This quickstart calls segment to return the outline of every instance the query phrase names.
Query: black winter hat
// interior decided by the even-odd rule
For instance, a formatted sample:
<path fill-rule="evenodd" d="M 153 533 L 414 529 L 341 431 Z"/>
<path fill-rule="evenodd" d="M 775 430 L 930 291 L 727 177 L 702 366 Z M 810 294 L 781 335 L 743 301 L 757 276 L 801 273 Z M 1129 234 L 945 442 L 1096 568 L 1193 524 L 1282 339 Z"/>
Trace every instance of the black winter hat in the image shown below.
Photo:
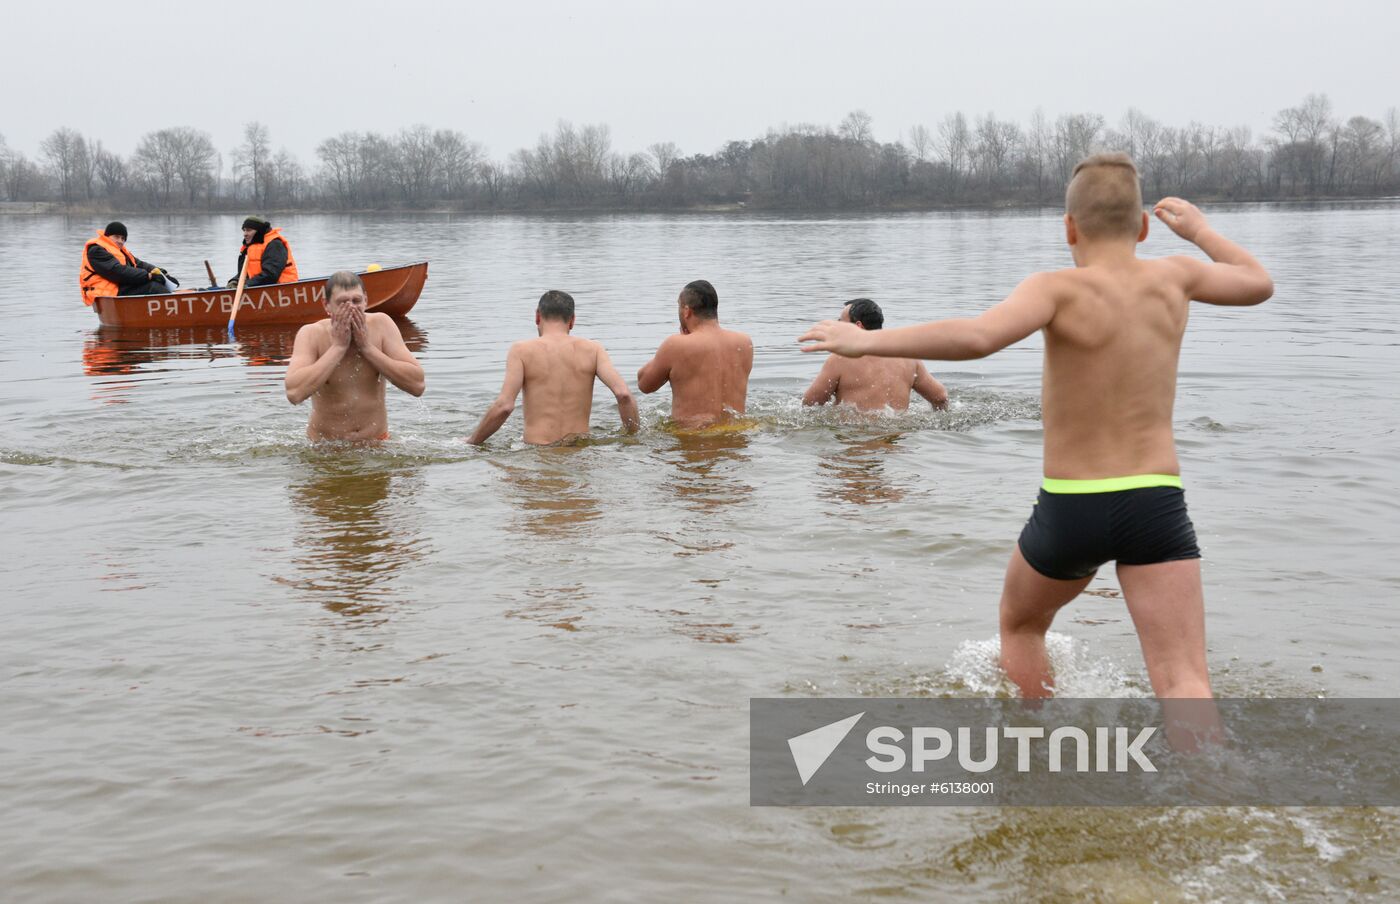
<path fill-rule="evenodd" d="M 104 235 L 109 236 L 120 236 L 125 240 L 128 236 L 128 231 L 124 224 L 118 221 L 113 221 L 106 226 L 104 230 Z"/>
<path fill-rule="evenodd" d="M 252 229 L 260 232 L 272 227 L 270 221 L 264 218 L 256 216 L 250 216 L 244 220 L 241 228 L 246 229 Z"/>

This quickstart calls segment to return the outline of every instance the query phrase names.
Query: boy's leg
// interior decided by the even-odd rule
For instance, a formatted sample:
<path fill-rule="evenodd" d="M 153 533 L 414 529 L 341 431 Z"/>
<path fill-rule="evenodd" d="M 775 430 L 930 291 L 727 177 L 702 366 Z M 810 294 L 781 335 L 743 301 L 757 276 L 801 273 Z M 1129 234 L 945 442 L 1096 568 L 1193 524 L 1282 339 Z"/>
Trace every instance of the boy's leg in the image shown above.
<path fill-rule="evenodd" d="M 1044 639 L 1058 609 L 1076 597 L 1088 584 L 1094 575 L 1074 580 L 1056 580 L 1042 575 L 1029 565 L 1017 545 L 1013 550 L 1006 573 L 1000 607 L 1001 666 L 1025 698 L 1049 697 L 1052 693 L 1053 681 Z"/>
<path fill-rule="evenodd" d="M 1148 565 L 1118 565 L 1117 574 L 1138 635 L 1155 697 L 1160 698 L 1212 698 L 1205 654 L 1204 605 L 1199 559 L 1184 559 Z"/>

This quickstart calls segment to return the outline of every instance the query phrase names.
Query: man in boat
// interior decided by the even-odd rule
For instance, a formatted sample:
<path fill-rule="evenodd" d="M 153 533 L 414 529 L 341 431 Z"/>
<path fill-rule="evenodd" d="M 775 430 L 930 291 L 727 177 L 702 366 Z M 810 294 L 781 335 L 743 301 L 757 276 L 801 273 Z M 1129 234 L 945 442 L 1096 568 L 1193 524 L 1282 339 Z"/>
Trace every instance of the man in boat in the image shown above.
<path fill-rule="evenodd" d="M 235 286 L 246 262 L 247 269 L 246 286 L 252 287 L 294 282 L 299 278 L 296 263 L 288 242 L 279 229 L 274 228 L 268 219 L 250 215 L 242 224 L 243 239 L 234 276 L 228 282 L 229 287 Z"/>
<path fill-rule="evenodd" d="M 828 357 L 819 373 L 802 398 L 804 406 L 823 405 L 834 397 L 837 404 L 849 404 L 861 411 L 893 410 L 903 411 L 908 408 L 911 392 L 916 392 L 937 409 L 945 409 L 949 398 L 945 387 L 930 374 L 922 362 L 907 358 L 880 358 L 876 357 L 848 358 L 833 354 Z M 838 319 L 842 322 L 853 323 L 862 330 L 880 330 L 884 322 L 883 313 L 878 304 L 867 298 L 857 298 L 845 304 Z"/>
<path fill-rule="evenodd" d="M 696 280 L 686 285 L 678 297 L 679 333 L 667 337 L 661 344 L 654 357 L 641 368 L 637 379 L 639 391 L 650 394 L 670 382 L 672 389 L 672 421 L 683 429 L 703 428 L 724 422 L 745 411 L 747 384 L 753 361 L 753 343 L 747 334 L 722 328 L 718 319 L 718 295 L 712 284 L 705 280 Z"/>
<path fill-rule="evenodd" d="M 1213 229 L 1198 208 L 1179 198 L 1162 198 L 1153 211 L 1168 228 L 1203 252 L 1209 262 L 1190 255 L 1140 260 L 1135 247 L 1149 235 L 1137 170 L 1127 154 L 1089 156 L 1075 167 L 1066 191 L 1065 236 L 1075 267 L 1029 275 L 1003 301 L 977 316 L 872 332 L 830 320 L 812 327 L 799 341 L 814 341 L 806 351 L 948 360 L 981 359 L 1040 330 L 1045 342 L 1042 400 L 1044 480 L 1031 515 L 1011 553 L 1000 604 L 1001 665 L 1024 697 L 1049 697 L 1055 686 L 1044 638 L 1058 610 L 1080 594 L 1103 565 L 1112 560 L 1140 642 L 1154 694 L 1159 698 L 1210 698 L 1199 548 L 1185 502 L 1172 425 L 1180 350 L 1191 300 L 1220 305 L 1256 305 L 1272 297 L 1273 283 L 1267 270 L 1248 252 Z"/>
<path fill-rule="evenodd" d="M 174 291 L 175 280 L 158 267 L 137 258 L 126 246 L 128 232 L 123 223 L 115 221 L 108 224 L 102 233 L 85 242 L 79 280 L 84 304 L 91 306 L 97 297 L 163 294 Z"/>
<path fill-rule="evenodd" d="M 338 440 L 356 442 L 377 442 L 388 438 L 385 381 L 414 396 L 421 396 L 425 388 L 424 371 L 408 349 L 396 324 L 389 315 L 366 311 L 367 297 L 361 280 L 354 272 L 338 271 L 327 279 L 324 306 L 329 318 L 299 328 L 285 378 L 287 400 L 296 406 L 309 397 L 314 401 L 306 435 L 312 441 Z"/>
<path fill-rule="evenodd" d="M 568 293 L 551 289 L 540 297 L 535 315 L 538 338 L 513 343 L 507 355 L 505 380 L 499 396 L 483 417 L 468 442 L 481 445 L 500 428 L 513 412 L 518 395 L 524 391 L 525 443 L 548 444 L 589 433 L 594 379 L 601 380 L 614 394 L 623 428 L 628 434 L 636 431 L 639 424 L 638 407 L 624 379 L 612 364 L 604 347 L 596 341 L 570 335 L 575 322 L 575 301 Z"/>

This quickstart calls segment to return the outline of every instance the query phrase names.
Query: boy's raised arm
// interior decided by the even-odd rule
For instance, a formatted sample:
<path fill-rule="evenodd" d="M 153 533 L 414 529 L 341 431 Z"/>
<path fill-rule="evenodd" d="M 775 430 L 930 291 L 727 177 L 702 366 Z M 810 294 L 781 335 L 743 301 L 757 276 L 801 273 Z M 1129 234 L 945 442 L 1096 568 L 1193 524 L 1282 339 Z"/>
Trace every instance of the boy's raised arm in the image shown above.
<path fill-rule="evenodd" d="M 1022 281 L 1006 299 L 976 317 L 945 320 L 894 329 L 866 331 L 850 323 L 823 321 L 812 328 L 797 341 L 813 343 L 802 347 L 803 352 L 828 351 L 848 357 L 868 355 L 943 360 L 965 360 L 985 357 L 1022 339 L 1047 325 L 1054 316 L 1056 305 L 1055 274 L 1037 273 Z"/>
<path fill-rule="evenodd" d="M 1191 299 L 1219 305 L 1256 305 L 1266 300 L 1273 295 L 1273 282 L 1267 271 L 1249 252 L 1212 229 L 1199 209 L 1181 198 L 1169 197 L 1161 200 L 1154 208 L 1154 214 L 1176 234 L 1196 245 L 1211 258 L 1212 264 L 1188 257 L 1176 257 L 1171 259 L 1183 268 L 1186 274 L 1185 290 Z"/>

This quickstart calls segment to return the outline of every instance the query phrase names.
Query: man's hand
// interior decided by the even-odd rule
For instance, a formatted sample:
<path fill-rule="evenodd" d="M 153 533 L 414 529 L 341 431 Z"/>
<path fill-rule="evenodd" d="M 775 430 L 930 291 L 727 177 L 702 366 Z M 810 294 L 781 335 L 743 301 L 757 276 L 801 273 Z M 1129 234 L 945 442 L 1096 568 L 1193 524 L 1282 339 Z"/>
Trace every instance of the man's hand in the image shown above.
<path fill-rule="evenodd" d="M 1208 226 L 1205 216 L 1194 204 L 1177 197 L 1168 197 L 1160 200 L 1154 208 L 1154 214 L 1180 237 L 1195 244 L 1200 232 Z"/>
<path fill-rule="evenodd" d="M 331 336 L 333 346 L 343 349 L 348 348 L 351 342 L 353 332 L 351 314 L 354 309 L 346 305 L 343 305 L 334 312 L 331 318 Z"/>
<path fill-rule="evenodd" d="M 826 351 L 846 357 L 862 357 L 867 351 L 870 334 L 852 323 L 829 320 L 825 320 L 815 325 L 799 338 L 799 342 L 813 342 L 800 349 L 804 352 Z"/>
<path fill-rule="evenodd" d="M 369 342 L 365 311 L 357 307 L 347 306 L 343 308 L 349 311 L 349 324 L 352 340 L 357 348 L 363 349 L 368 346 Z"/>

